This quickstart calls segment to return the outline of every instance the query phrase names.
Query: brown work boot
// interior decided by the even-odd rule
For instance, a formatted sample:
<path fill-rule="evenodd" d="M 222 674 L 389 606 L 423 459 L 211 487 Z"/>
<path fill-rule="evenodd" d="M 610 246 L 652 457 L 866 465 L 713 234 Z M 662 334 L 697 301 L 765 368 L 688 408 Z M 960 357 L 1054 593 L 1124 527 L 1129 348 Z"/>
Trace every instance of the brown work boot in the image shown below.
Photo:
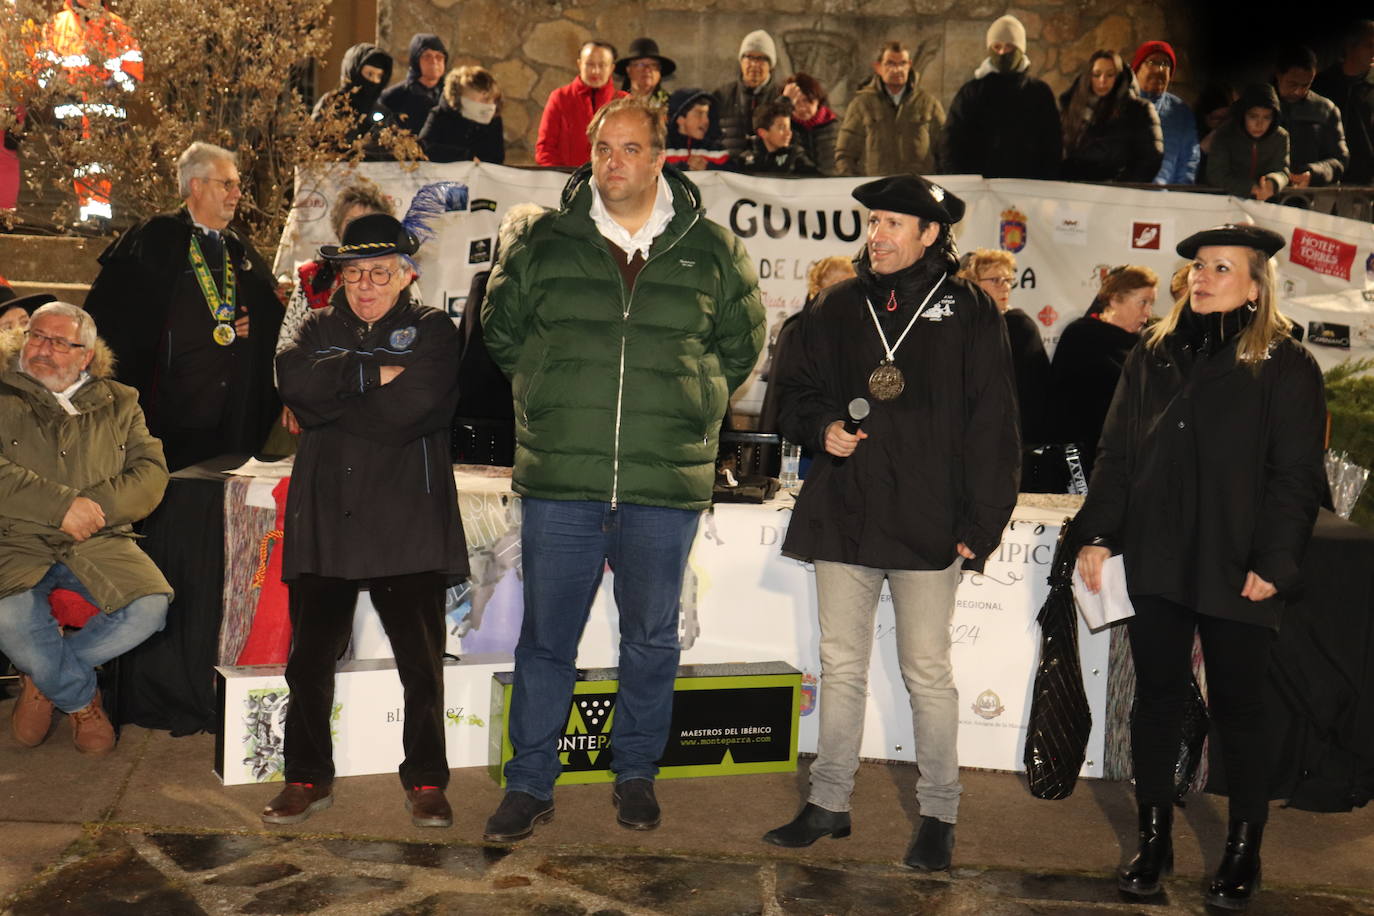
<path fill-rule="evenodd" d="M 331 806 L 333 801 L 331 785 L 316 785 L 311 783 L 289 782 L 283 788 L 259 814 L 264 823 L 276 825 L 294 824 L 304 821 L 317 811 L 323 810 Z"/>
<path fill-rule="evenodd" d="M 453 821 L 451 807 L 442 788 L 434 786 L 417 786 L 406 790 L 406 807 L 411 812 L 413 825 L 419 827 L 450 827 Z"/>
<path fill-rule="evenodd" d="M 30 677 L 20 673 L 21 691 L 12 710 L 11 727 L 15 739 L 22 745 L 29 747 L 36 747 L 45 741 L 51 729 L 54 709 L 54 704 L 39 691 Z"/>
<path fill-rule="evenodd" d="M 73 739 L 76 749 L 81 753 L 95 755 L 105 754 L 114 749 L 116 741 L 114 730 L 102 707 L 100 691 L 97 689 L 90 703 L 82 709 L 69 714 L 73 728 Z"/>

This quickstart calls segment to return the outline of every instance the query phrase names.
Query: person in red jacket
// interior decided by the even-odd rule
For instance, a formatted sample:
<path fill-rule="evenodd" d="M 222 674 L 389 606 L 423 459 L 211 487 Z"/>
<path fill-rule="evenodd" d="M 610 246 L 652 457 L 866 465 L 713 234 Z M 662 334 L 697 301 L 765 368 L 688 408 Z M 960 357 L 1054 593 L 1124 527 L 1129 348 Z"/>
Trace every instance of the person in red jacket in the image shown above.
<path fill-rule="evenodd" d="M 535 162 L 542 166 L 578 168 L 590 160 L 590 148 L 586 130 L 596 112 L 611 100 L 627 95 L 624 91 L 615 89 L 611 81 L 616 53 L 615 47 L 604 41 L 593 39 L 583 44 L 578 57 L 578 75 L 568 84 L 554 90 L 548 98 L 541 121 L 536 145 Z"/>

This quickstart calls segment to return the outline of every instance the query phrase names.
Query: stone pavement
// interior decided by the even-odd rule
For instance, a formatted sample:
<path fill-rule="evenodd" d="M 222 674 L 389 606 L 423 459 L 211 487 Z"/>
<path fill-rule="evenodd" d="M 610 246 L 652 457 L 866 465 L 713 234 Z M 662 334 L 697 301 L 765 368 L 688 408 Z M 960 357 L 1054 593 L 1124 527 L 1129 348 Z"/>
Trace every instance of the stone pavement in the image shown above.
<path fill-rule="evenodd" d="M 336 805 L 298 826 L 268 830 L 255 812 L 275 791 L 273 786 L 221 786 L 210 771 L 214 736 L 173 737 L 128 727 L 115 754 L 95 762 L 73 753 L 64 725 L 40 749 L 24 749 L 0 734 L 0 907 L 12 916 L 180 916 L 184 914 L 385 914 L 391 916 L 543 914 L 547 916 L 926 914 L 983 916 L 1204 913 L 1200 891 L 1221 850 L 1225 800 L 1197 796 L 1178 816 L 1178 871 L 1160 900 L 1122 901 L 1110 876 L 1134 817 L 1128 785 L 1087 781 L 1061 803 L 1032 799 L 1016 775 L 967 771 L 955 870 L 949 875 L 922 876 L 899 866 L 915 816 L 912 767 L 865 763 L 858 777 L 853 838 L 784 851 L 758 842 L 761 832 L 788 819 L 798 805 L 805 773 L 661 781 L 665 827 L 647 834 L 617 828 L 606 785 L 559 788 L 556 820 L 513 848 L 482 845 L 480 827 L 501 794 L 482 769 L 455 770 L 449 795 L 455 806 L 455 828 L 435 831 L 411 827 L 394 776 L 354 777 L 336 783 Z M 1374 811 L 1316 815 L 1275 807 L 1266 842 L 1266 888 L 1248 912 L 1260 916 L 1343 916 L 1374 913 Z"/>

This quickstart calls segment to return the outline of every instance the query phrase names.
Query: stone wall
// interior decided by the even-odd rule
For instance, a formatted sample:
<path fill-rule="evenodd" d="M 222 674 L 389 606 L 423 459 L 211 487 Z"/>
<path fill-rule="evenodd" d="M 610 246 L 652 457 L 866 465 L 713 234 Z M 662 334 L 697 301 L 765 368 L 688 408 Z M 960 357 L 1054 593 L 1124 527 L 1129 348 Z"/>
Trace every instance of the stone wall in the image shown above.
<path fill-rule="evenodd" d="M 604 38 L 624 50 L 636 36 L 652 36 L 679 68 L 668 89 L 697 86 L 712 89 L 738 76 L 737 53 L 740 39 L 751 30 L 765 27 L 778 43 L 781 75 L 801 70 L 814 74 L 827 87 L 838 110 L 870 71 L 875 49 L 886 39 L 902 39 L 911 47 L 923 85 L 947 104 L 985 55 L 984 37 L 991 20 L 1010 11 L 1026 25 L 1032 72 L 1045 79 L 1057 93 L 1066 88 L 1095 48 L 1113 48 L 1129 57 L 1140 41 L 1164 37 L 1175 45 L 1181 56 L 1180 77 L 1188 78 L 1189 24 L 1184 0 L 1025 0 L 1015 5 L 993 0 L 758 0 L 750 12 L 723 0 L 639 0 L 629 3 L 600 0 L 378 0 L 378 41 L 398 57 L 396 73 L 403 73 L 408 38 L 415 32 L 438 32 L 448 43 L 455 63 L 478 63 L 492 70 L 502 86 L 508 164 L 529 164 L 544 102 L 553 89 L 574 77 L 576 52 L 588 37 Z"/>

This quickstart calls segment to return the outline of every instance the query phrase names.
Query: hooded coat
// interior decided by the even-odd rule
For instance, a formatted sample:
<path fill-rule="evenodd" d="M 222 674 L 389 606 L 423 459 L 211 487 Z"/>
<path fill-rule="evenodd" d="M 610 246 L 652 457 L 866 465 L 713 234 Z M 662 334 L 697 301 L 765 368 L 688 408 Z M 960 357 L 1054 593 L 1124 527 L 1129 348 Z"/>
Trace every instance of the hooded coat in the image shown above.
<path fill-rule="evenodd" d="M 1247 198 L 1251 196 L 1251 189 L 1263 178 L 1270 179 L 1279 191 L 1288 185 L 1289 147 L 1288 133 L 1280 126 L 1280 107 L 1277 93 L 1271 85 L 1255 84 L 1246 88 L 1233 106 L 1229 119 L 1216 129 L 1206 166 L 1206 180 L 1208 185 L 1219 188 L 1236 197 Z M 1273 119 L 1266 133 L 1259 138 L 1253 138 L 1246 129 L 1245 113 L 1256 106 L 1273 110 Z"/>
<path fill-rule="evenodd" d="M 312 112 L 312 119 L 320 120 L 329 112 L 340 111 L 352 121 L 343 139 L 344 145 L 350 145 L 358 139 L 368 137 L 393 119 L 393 114 L 382 102 L 380 96 L 390 78 L 393 65 L 392 58 L 376 44 L 364 42 L 351 47 L 345 52 L 341 65 L 340 85 L 320 97 Z M 362 68 L 366 65 L 376 66 L 384 70 L 380 82 L 374 83 L 362 77 Z M 377 151 L 375 158 L 385 158 Z M 373 159 L 375 154 L 369 153 L 368 158 Z"/>
<path fill-rule="evenodd" d="M 443 77 L 432 87 L 426 87 L 420 81 L 420 56 L 426 50 L 438 51 L 443 54 L 447 63 L 448 50 L 438 35 L 430 33 L 419 33 L 412 36 L 408 53 L 408 72 L 404 80 L 386 89 L 380 96 L 381 103 L 395 116 L 398 127 L 418 135 L 423 127 L 430 112 L 440 100 L 444 84 Z"/>
<path fill-rule="evenodd" d="M 1153 104 L 1139 97 L 1134 74 L 1124 67 L 1119 73 L 1108 95 L 1096 100 L 1086 125 L 1078 132 L 1071 148 L 1066 138 L 1072 133 L 1067 119 L 1078 116 L 1071 104 L 1086 76 L 1080 75 L 1060 97 L 1061 113 L 1066 139 L 1062 172 L 1062 179 L 1098 182 L 1111 181 L 1149 183 L 1155 178 L 1163 161 L 1164 141 L 1158 115 Z"/>
<path fill-rule="evenodd" d="M 1053 93 L 1046 83 L 1030 76 L 1026 70 L 1015 72 L 998 72 L 986 61 L 975 72 L 975 77 L 960 88 L 951 103 L 939 149 L 937 169 L 943 174 L 977 174 L 987 178 L 1057 179 L 1060 175 L 1062 142 L 1059 114 Z"/>
<path fill-rule="evenodd" d="M 574 172 L 563 192 L 561 208 L 532 220 L 503 252 L 490 280 L 482 315 L 487 349 L 513 384 L 517 440 L 513 485 L 520 494 L 543 499 L 580 500 L 699 510 L 710 506 L 721 421 L 731 393 L 747 380 L 765 340 L 764 314 L 752 261 L 737 236 L 705 218 L 699 190 L 671 165 L 659 179 L 670 183 L 675 214 L 655 240 L 632 289 L 627 289 L 617 262 L 591 216 L 590 166 Z"/>
<path fill-rule="evenodd" d="M 303 427 L 287 499 L 283 548 L 283 580 L 307 574 L 354 580 L 428 572 L 464 577 L 469 567 L 450 460 L 450 425 L 456 404 L 460 338 L 452 320 L 439 310 L 415 304 L 404 290 L 393 307 L 370 327 L 351 312 L 343 289 L 335 293 L 329 307 L 310 312 L 292 344 L 277 357 L 277 379 L 284 400 Z M 381 365 L 399 365 L 405 370 L 385 386 L 379 382 Z"/>
<path fill-rule="evenodd" d="M 900 104 L 894 104 L 881 79 L 874 78 L 853 97 L 846 110 L 835 144 L 835 174 L 882 176 L 902 173 L 929 174 L 935 171 L 935 152 L 945 125 L 945 112 L 940 102 L 918 85 L 914 68 L 909 74 L 905 92 Z"/>
<path fill-rule="evenodd" d="M 1248 311 L 1196 316 L 1187 306 L 1177 329 L 1152 350 L 1141 343 L 1128 356 L 1106 420 L 1087 497 L 1072 526 L 1079 542 L 1099 541 L 1124 555 L 1128 589 L 1132 595 L 1159 595 L 1209 616 L 1277 628 L 1284 601 L 1299 584 L 1302 559 L 1326 486 L 1323 456 L 1326 414 L 1322 373 L 1308 350 L 1288 336 L 1276 342 L 1256 367 L 1236 360 L 1239 326 Z M 1280 594 L 1257 603 L 1241 596 L 1247 573 L 1252 570 L 1276 587 Z"/>
<path fill-rule="evenodd" d="M 65 564 L 89 591 L 101 611 L 109 614 L 150 593 L 171 595 L 173 590 L 149 557 L 138 546 L 131 526 L 151 513 L 161 500 L 169 477 L 160 442 L 148 432 L 135 390 L 112 380 L 113 358 L 106 344 L 98 340 L 87 380 L 70 398 L 78 414 L 69 415 L 44 385 L 19 370 L 16 363 L 24 339 L 21 331 L 0 334 L 0 516 L 0 598 L 33 589 L 55 563 Z M 65 514 L 78 495 L 96 501 L 105 513 L 106 525 L 85 541 L 78 542 L 60 529 Z"/>
<path fill-rule="evenodd" d="M 956 560 L 956 545 L 963 542 L 976 556 L 965 565 L 978 571 L 998 545 L 1017 498 L 1020 458 L 1014 373 L 1004 321 L 991 299 L 972 282 L 953 276 L 953 263 L 931 250 L 908 268 L 886 276 L 873 273 L 866 250 L 857 265 L 858 276 L 824 289 L 799 321 L 781 380 L 780 431 L 788 440 L 812 447 L 815 457 L 788 527 L 782 552 L 796 559 L 833 561 L 882 569 L 944 569 Z M 836 459 L 824 450 L 825 428 L 847 415 L 846 404 L 857 395 L 868 398 L 872 411 L 862 426 L 869 435 L 847 459 Z M 868 393 L 868 378 L 886 354 L 866 302 L 872 301 L 889 343 L 895 343 L 910 323 L 911 329 L 896 352 L 895 364 L 905 377 L 905 387 L 895 399 L 882 402 Z M 890 313 L 882 306 L 893 292 L 898 308 Z"/>

